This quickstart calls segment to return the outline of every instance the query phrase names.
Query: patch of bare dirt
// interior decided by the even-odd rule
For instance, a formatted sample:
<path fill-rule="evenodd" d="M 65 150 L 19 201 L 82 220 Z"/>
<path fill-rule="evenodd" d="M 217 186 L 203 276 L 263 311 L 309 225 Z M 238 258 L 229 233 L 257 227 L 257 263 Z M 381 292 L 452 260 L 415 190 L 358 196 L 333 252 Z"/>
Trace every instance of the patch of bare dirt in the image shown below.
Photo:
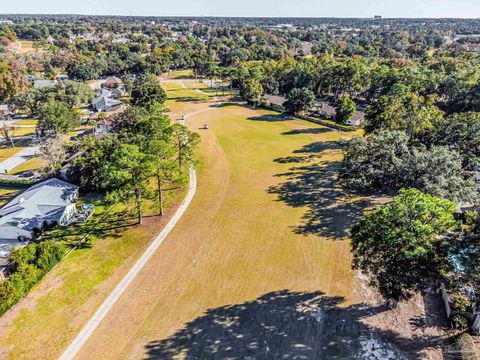
<path fill-rule="evenodd" d="M 435 360 L 444 358 L 444 351 L 448 348 L 449 340 L 453 333 L 449 330 L 446 317 L 441 299 L 432 288 L 427 289 L 424 294 L 417 294 L 408 301 L 399 302 L 397 309 L 389 309 L 386 305 L 385 301 L 375 289 L 368 285 L 368 278 L 359 272 L 356 276 L 357 291 L 362 299 L 370 306 L 384 306 L 384 310 L 362 319 L 362 323 L 372 330 L 372 334 L 382 334 L 382 338 L 397 347 L 407 359 L 428 359 Z"/>

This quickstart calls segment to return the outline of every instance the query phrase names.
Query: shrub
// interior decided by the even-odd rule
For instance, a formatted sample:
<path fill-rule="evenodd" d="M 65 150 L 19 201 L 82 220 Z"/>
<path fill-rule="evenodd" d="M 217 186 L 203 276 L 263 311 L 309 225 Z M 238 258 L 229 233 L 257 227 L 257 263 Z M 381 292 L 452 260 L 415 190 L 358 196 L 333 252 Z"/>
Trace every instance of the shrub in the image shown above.
<path fill-rule="evenodd" d="M 11 252 L 9 259 L 13 266 L 13 274 L 6 280 L 0 283 L 0 316 L 16 303 L 50 270 L 62 259 L 65 253 L 65 248 L 61 244 L 50 241 L 46 241 L 39 244 L 32 243 L 23 248 L 16 249 Z"/>
<path fill-rule="evenodd" d="M 35 262 L 36 254 L 36 244 L 30 244 L 25 247 L 16 249 L 11 252 L 9 258 L 10 262 L 13 266 L 13 270 L 16 271 L 20 266 L 33 263 Z"/>
<path fill-rule="evenodd" d="M 470 300 L 463 294 L 459 292 L 456 292 L 451 295 L 450 299 L 452 303 L 453 308 L 458 311 L 462 312 L 467 311 L 470 306 Z"/>
<path fill-rule="evenodd" d="M 455 329 L 462 330 L 466 330 L 468 327 L 468 321 L 464 316 L 460 314 L 455 314 L 451 319 L 452 327 Z"/>
<path fill-rule="evenodd" d="M 61 245 L 52 241 L 47 241 L 40 243 L 37 247 L 37 254 L 36 265 L 41 269 L 46 272 L 52 269 L 63 257 L 65 253 L 65 248 Z"/>

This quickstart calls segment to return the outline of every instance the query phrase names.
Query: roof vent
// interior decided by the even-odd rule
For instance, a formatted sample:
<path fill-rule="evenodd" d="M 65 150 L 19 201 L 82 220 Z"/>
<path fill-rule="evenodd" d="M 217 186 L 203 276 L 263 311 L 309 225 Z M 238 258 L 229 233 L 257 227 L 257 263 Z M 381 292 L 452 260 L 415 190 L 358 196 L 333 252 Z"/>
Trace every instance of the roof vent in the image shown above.
<path fill-rule="evenodd" d="M 19 203 L 23 203 L 25 200 L 22 196 L 19 200 Z"/>

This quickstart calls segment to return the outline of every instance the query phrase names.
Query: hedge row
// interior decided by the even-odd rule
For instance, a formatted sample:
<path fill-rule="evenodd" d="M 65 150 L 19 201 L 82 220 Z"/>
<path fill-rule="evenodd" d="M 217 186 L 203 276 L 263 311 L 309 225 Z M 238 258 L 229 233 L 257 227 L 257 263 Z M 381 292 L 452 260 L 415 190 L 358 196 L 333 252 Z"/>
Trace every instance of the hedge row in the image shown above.
<path fill-rule="evenodd" d="M 51 241 L 46 241 L 38 244 L 30 243 L 26 247 L 16 249 L 11 252 L 9 259 L 12 266 L 12 275 L 7 279 L 0 283 L 0 315 L 2 315 L 22 298 L 32 287 L 62 259 L 66 251 L 65 247 L 58 243 Z"/>
<path fill-rule="evenodd" d="M 29 187 L 39 182 L 42 179 L 14 179 L 0 178 L 0 186 L 11 187 Z"/>

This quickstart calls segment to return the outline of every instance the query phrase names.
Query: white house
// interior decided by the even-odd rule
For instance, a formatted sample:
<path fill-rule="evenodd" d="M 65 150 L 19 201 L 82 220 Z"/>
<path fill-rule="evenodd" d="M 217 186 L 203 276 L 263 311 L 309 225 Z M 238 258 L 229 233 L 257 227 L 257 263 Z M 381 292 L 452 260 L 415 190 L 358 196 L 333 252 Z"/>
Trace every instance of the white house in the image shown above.
<path fill-rule="evenodd" d="M 59 179 L 53 178 L 37 184 L 29 188 L 5 205 L 0 211 L 0 257 L 8 256 L 11 247 L 20 245 L 30 240 L 35 239 L 35 230 L 39 230 L 47 226 L 56 224 L 62 226 L 67 226 L 74 217 L 76 213 L 76 201 L 78 197 L 78 187 Z"/>
<path fill-rule="evenodd" d="M 365 120 L 365 113 L 361 111 L 356 111 L 348 121 L 348 125 L 353 126 L 361 126 Z"/>

